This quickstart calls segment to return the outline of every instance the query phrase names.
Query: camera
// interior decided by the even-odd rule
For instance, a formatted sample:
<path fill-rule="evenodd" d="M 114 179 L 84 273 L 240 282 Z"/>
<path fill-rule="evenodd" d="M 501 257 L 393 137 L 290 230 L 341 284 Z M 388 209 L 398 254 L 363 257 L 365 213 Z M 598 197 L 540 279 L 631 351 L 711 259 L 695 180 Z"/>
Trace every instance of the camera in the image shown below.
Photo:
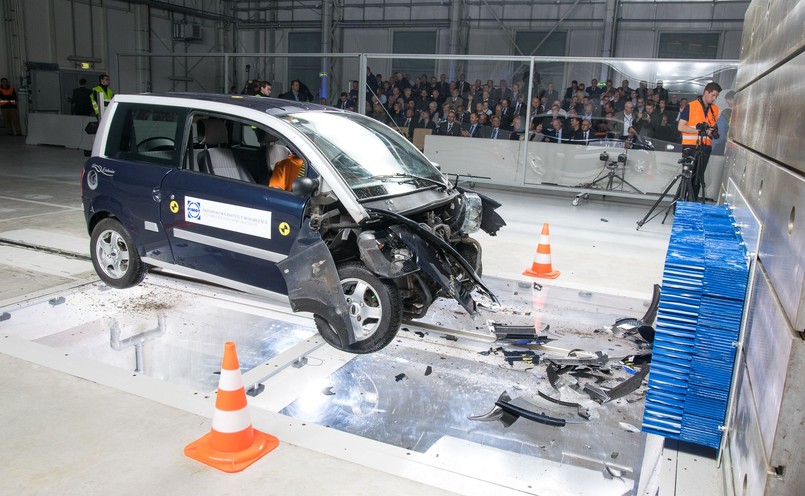
<path fill-rule="evenodd" d="M 626 153 L 622 153 L 618 155 L 617 160 L 618 163 L 625 164 L 627 160 L 627 156 Z"/>
<path fill-rule="evenodd" d="M 719 130 L 717 126 L 710 127 L 706 122 L 699 122 L 695 127 L 700 135 L 706 135 L 709 131 L 711 139 L 718 139 L 720 136 Z"/>
<path fill-rule="evenodd" d="M 607 152 L 601 152 L 599 156 L 599 160 L 606 162 L 609 160 L 609 156 Z"/>

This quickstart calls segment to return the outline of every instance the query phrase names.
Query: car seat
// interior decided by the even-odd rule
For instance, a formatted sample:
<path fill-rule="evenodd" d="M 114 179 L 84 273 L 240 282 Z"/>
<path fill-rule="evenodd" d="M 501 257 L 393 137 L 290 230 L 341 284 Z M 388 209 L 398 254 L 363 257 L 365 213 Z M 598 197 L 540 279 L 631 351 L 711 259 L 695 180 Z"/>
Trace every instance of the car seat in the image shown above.
<path fill-rule="evenodd" d="M 219 119 L 198 120 L 197 129 L 200 143 L 204 146 L 204 151 L 199 154 L 198 161 L 199 169 L 216 175 L 249 182 L 254 182 L 252 175 L 241 165 L 237 163 L 231 149 L 227 148 L 228 142 L 228 135 L 225 122 Z"/>
<path fill-rule="evenodd" d="M 269 172 L 272 172 L 278 162 L 287 159 L 291 154 L 290 150 L 286 146 L 276 143 L 271 145 L 268 149 L 267 162 L 269 168 Z"/>

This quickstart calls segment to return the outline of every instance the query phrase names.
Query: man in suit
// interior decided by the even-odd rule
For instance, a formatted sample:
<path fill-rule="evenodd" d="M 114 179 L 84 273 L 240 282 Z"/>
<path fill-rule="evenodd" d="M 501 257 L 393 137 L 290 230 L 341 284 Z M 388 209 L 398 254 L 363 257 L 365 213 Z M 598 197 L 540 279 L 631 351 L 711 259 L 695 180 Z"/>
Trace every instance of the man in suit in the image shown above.
<path fill-rule="evenodd" d="M 421 88 L 419 97 L 416 99 L 415 108 L 419 111 L 428 110 L 431 99 L 426 88 Z"/>
<path fill-rule="evenodd" d="M 455 122 L 455 111 L 449 111 L 446 121 L 442 122 L 439 127 L 438 134 L 446 136 L 459 136 L 461 132 L 461 129 L 459 124 Z"/>
<path fill-rule="evenodd" d="M 663 82 L 662 80 L 658 80 L 655 87 L 654 92 L 658 96 L 660 100 L 663 100 L 668 101 L 669 99 L 669 94 L 667 90 L 663 88 Z"/>
<path fill-rule="evenodd" d="M 459 92 L 459 96 L 466 97 L 469 92 L 470 88 L 470 84 L 465 80 L 465 74 L 461 73 L 459 76 L 459 80 L 456 83 L 456 87 Z"/>
<path fill-rule="evenodd" d="M 546 99 L 548 106 L 552 106 L 555 101 L 559 100 L 559 96 L 558 92 L 554 88 L 553 83 L 548 83 L 547 88 L 542 96 Z"/>
<path fill-rule="evenodd" d="M 637 123 L 638 118 L 633 111 L 633 105 L 631 101 L 627 101 L 624 106 L 624 110 L 621 112 L 617 112 L 614 116 L 614 122 L 612 126 L 616 139 L 625 139 L 628 135 L 628 129 Z"/>
<path fill-rule="evenodd" d="M 464 123 L 469 122 L 470 117 L 470 113 L 466 111 L 464 105 L 459 105 L 456 110 L 456 121 L 459 125 L 463 125 Z"/>
<path fill-rule="evenodd" d="M 504 99 L 511 101 L 512 95 L 512 90 L 508 86 L 508 82 L 503 78 L 500 82 L 494 98 L 496 102 L 500 102 Z"/>
<path fill-rule="evenodd" d="M 569 101 L 571 97 L 576 95 L 578 88 L 578 82 L 577 80 L 573 80 L 570 87 L 566 88 L 566 90 L 564 96 L 564 101 Z"/>
<path fill-rule="evenodd" d="M 527 107 L 524 102 L 525 94 L 519 93 L 512 107 L 512 116 L 519 116 L 523 117 L 526 115 Z"/>
<path fill-rule="evenodd" d="M 440 94 L 445 96 L 450 94 L 449 91 L 449 84 L 446 78 L 446 74 L 442 73 L 440 76 L 439 80 L 434 88 L 430 88 L 432 92 L 436 88 L 440 93 Z"/>
<path fill-rule="evenodd" d="M 561 119 L 555 118 L 552 122 L 552 129 L 545 130 L 545 135 L 549 142 L 556 143 L 566 143 L 570 141 L 571 137 L 563 128 L 563 123 Z"/>
<path fill-rule="evenodd" d="M 92 90 L 86 87 L 87 79 L 81 78 L 79 82 L 79 87 L 75 88 L 70 99 L 71 103 L 71 115 L 79 115 L 90 116 L 94 113 L 92 105 Z"/>
<path fill-rule="evenodd" d="M 600 99 L 601 94 L 603 93 L 603 89 L 599 85 L 597 78 L 592 78 L 590 85 L 586 87 L 586 92 L 589 97 L 593 100 Z"/>
<path fill-rule="evenodd" d="M 510 136 L 510 132 L 500 128 L 501 122 L 499 116 L 491 116 L 491 127 L 486 127 L 485 130 L 486 132 L 484 137 L 491 139 L 508 140 Z"/>
<path fill-rule="evenodd" d="M 500 105 L 500 110 L 501 126 L 505 128 L 509 127 L 514 116 L 515 115 L 511 106 L 510 105 L 510 100 L 507 98 L 502 98 Z"/>
<path fill-rule="evenodd" d="M 449 103 L 451 110 L 456 110 L 458 106 L 463 105 L 463 97 L 459 96 L 459 92 L 457 88 L 453 88 L 451 92 L 451 97 L 445 103 Z"/>
<path fill-rule="evenodd" d="M 434 130 L 436 126 L 435 126 L 434 122 L 430 119 L 430 114 L 428 110 L 423 110 L 420 114 L 419 120 L 415 123 L 414 128 L 424 128 Z"/>
<path fill-rule="evenodd" d="M 482 126 L 479 121 L 479 115 L 474 112 L 470 114 L 469 121 L 465 123 L 462 127 L 462 136 L 475 138 L 482 137 Z"/>
<path fill-rule="evenodd" d="M 349 94 L 343 91 L 340 95 L 339 100 L 335 104 L 336 107 L 345 110 L 353 105 L 349 98 Z"/>
<path fill-rule="evenodd" d="M 416 124 L 416 120 L 414 118 L 414 112 L 412 108 L 407 108 L 405 112 L 405 116 L 401 120 L 399 124 L 400 128 L 406 135 L 410 139 L 413 135 L 413 130 Z"/>
<path fill-rule="evenodd" d="M 591 122 L 588 118 L 581 121 L 581 126 L 580 130 L 575 133 L 572 139 L 572 142 L 579 144 L 587 145 L 590 141 L 594 139 L 593 133 L 591 129 Z"/>
<path fill-rule="evenodd" d="M 291 82 L 291 89 L 287 92 L 281 95 L 280 98 L 282 99 L 300 102 L 308 102 L 312 101 L 312 96 L 307 88 L 303 86 L 300 80 L 296 79 Z"/>
<path fill-rule="evenodd" d="M 514 141 L 520 140 L 523 133 L 524 129 L 521 116 L 515 115 L 508 130 L 511 132 L 509 140 L 516 140 Z"/>

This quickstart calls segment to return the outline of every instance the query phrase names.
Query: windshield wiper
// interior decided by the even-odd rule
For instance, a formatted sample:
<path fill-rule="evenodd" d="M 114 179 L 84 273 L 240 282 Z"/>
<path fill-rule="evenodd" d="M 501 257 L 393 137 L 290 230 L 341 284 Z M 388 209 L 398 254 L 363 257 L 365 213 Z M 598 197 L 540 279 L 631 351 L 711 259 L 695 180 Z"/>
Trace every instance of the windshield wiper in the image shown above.
<path fill-rule="evenodd" d="M 377 175 L 371 176 L 370 179 L 384 180 L 397 179 L 405 179 L 409 182 L 418 180 L 433 184 L 438 186 L 445 190 L 448 190 L 448 185 L 438 180 L 406 173 L 395 173 L 397 174 Z"/>

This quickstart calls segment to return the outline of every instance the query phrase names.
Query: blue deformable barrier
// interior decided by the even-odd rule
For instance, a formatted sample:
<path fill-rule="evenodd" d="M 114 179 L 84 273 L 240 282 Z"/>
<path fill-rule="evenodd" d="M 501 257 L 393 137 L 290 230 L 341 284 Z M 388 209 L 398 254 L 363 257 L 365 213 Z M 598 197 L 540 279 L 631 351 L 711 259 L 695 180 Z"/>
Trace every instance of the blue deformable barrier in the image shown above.
<path fill-rule="evenodd" d="M 745 247 L 736 229 L 728 207 L 679 202 L 676 206 L 675 218 L 665 262 L 661 295 L 656 324 L 656 332 L 642 428 L 645 432 L 715 448 L 719 447 L 729 393 L 736 350 L 733 343 L 738 341 L 749 271 Z"/>

